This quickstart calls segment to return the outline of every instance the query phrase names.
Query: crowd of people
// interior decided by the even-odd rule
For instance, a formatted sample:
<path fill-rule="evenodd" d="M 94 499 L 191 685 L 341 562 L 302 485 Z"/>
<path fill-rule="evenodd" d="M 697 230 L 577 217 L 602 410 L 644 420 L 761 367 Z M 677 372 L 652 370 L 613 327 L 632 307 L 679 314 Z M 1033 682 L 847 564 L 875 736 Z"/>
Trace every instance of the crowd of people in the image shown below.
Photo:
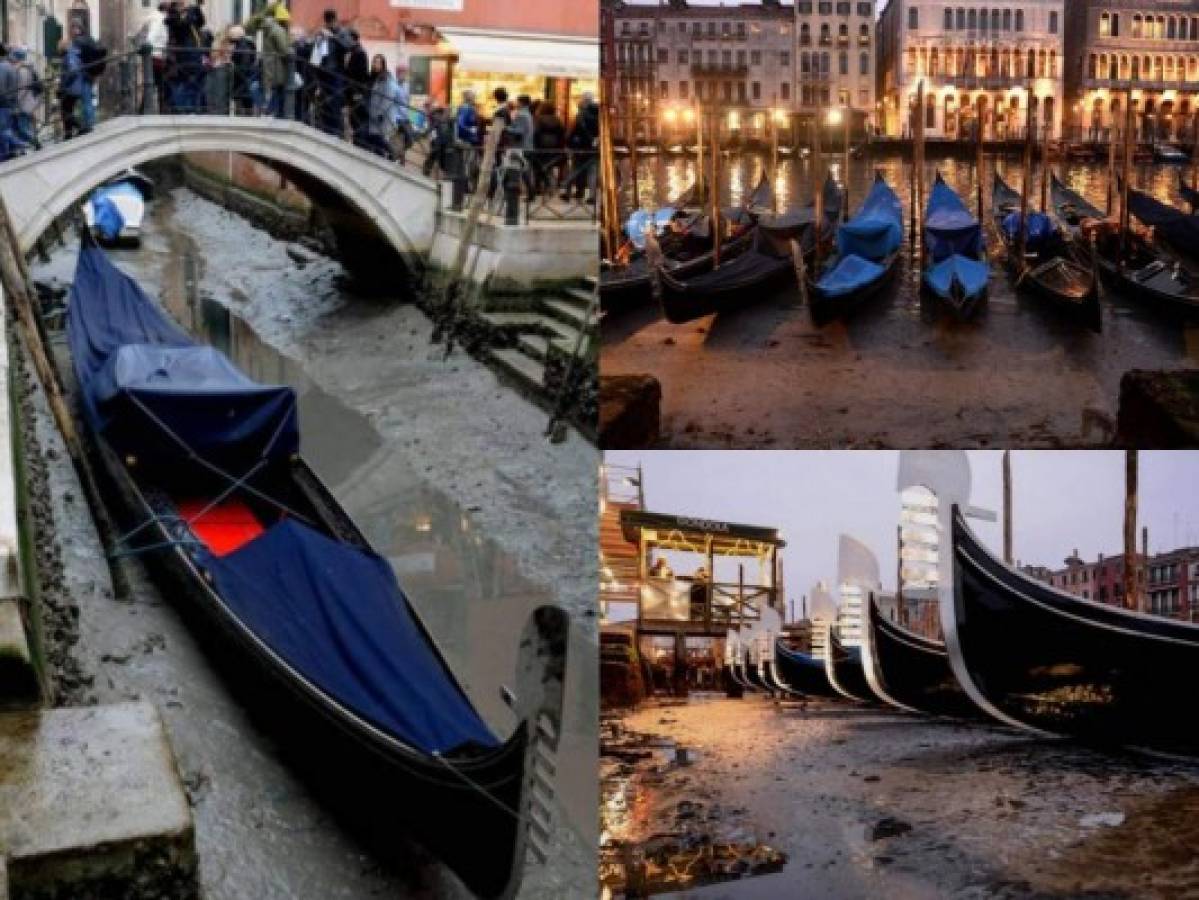
<path fill-rule="evenodd" d="M 522 94 L 512 99 L 503 87 L 494 90 L 491 109 L 483 110 L 473 90 L 464 91 L 456 108 L 433 102 L 413 104 L 406 65 L 391 67 L 382 53 L 369 56 L 356 29 L 342 25 L 335 9 L 325 10 L 321 26 L 310 33 L 292 24 L 287 4 L 274 0 L 246 20 L 214 34 L 206 20 L 202 0 L 163 0 L 133 37 L 132 46 L 149 49 L 152 83 L 146 85 L 160 112 L 290 116 L 400 163 L 418 140 L 424 139 L 428 151 L 422 164 L 425 175 L 465 173 L 469 181 L 476 179 L 487 128 L 503 128 L 499 146 L 503 171 L 517 171 L 526 196 L 547 195 L 557 185 L 563 198 L 594 203 L 599 122 L 598 107 L 590 93 L 583 95 L 568 129 L 554 103 Z M 96 83 L 108 66 L 107 51 L 77 25 L 59 44 L 58 74 L 53 87 L 65 138 L 88 132 L 96 122 Z M 46 88 L 23 47 L 0 49 L 0 160 L 38 146 L 38 115 L 47 108 Z"/>

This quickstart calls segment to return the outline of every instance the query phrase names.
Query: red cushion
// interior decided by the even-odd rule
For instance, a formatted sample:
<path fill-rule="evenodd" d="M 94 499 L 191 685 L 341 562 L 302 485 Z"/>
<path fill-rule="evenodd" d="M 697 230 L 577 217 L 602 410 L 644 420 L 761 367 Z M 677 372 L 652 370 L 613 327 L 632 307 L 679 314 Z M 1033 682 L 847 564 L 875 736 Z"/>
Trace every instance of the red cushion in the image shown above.
<path fill-rule="evenodd" d="M 177 501 L 179 516 L 191 522 L 191 529 L 200 540 L 218 557 L 231 553 L 258 537 L 265 529 L 242 499 L 234 497 L 226 499 L 206 512 L 196 521 L 191 521 L 211 500 L 193 499 Z"/>

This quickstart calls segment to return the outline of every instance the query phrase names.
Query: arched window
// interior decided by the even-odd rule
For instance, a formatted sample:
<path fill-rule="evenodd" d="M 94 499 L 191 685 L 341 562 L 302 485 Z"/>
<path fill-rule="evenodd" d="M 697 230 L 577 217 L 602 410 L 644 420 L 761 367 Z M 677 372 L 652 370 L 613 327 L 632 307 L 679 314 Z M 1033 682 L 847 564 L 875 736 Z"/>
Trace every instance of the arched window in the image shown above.
<path fill-rule="evenodd" d="M 1024 29 L 1024 13 L 1023 9 L 1017 9 L 1015 15 L 1015 30 L 1021 33 Z"/>
<path fill-rule="evenodd" d="M 979 14 L 979 28 L 984 31 L 988 30 L 988 9 L 982 8 Z"/>
<path fill-rule="evenodd" d="M 845 22 L 839 25 L 839 38 L 844 43 L 848 43 L 848 26 Z"/>
<path fill-rule="evenodd" d="M 949 31 L 953 30 L 953 12 L 952 8 L 946 7 L 944 11 L 944 24 L 943 26 L 944 30 Z"/>
<path fill-rule="evenodd" d="M 1130 78 L 1133 80 L 1138 80 L 1140 71 L 1140 57 L 1134 55 L 1131 60 L 1131 67 Z"/>
<path fill-rule="evenodd" d="M 848 53 L 845 51 L 840 51 L 839 56 L 839 74 L 844 75 L 849 75 L 849 70 Z"/>
<path fill-rule="evenodd" d="M 1030 78 L 1035 77 L 1036 55 L 1034 50 L 1028 49 L 1025 77 Z"/>
<path fill-rule="evenodd" d="M 997 9 L 993 9 L 991 12 L 991 31 L 996 32 L 1000 30 L 1001 12 Z"/>
<path fill-rule="evenodd" d="M 821 24 L 821 29 L 820 40 L 822 45 L 827 44 L 831 42 L 831 33 L 829 24 L 826 22 Z"/>
<path fill-rule="evenodd" d="M 967 26 L 969 30 L 977 30 L 977 12 L 974 8 L 970 8 L 967 14 Z"/>
<path fill-rule="evenodd" d="M 1141 38 L 1142 22 L 1142 16 L 1139 14 L 1134 14 L 1132 21 L 1132 28 L 1131 37 L 1136 38 Z"/>
<path fill-rule="evenodd" d="M 1118 13 L 1113 13 L 1111 17 L 1111 31 L 1110 33 L 1112 37 L 1118 37 L 1120 34 L 1120 17 Z"/>
<path fill-rule="evenodd" d="M 805 51 L 800 54 L 800 70 L 801 74 L 810 74 L 811 70 L 809 53 Z"/>
<path fill-rule="evenodd" d="M 1012 23 L 1012 13 L 1011 9 L 1004 9 L 1002 14 L 1003 30 L 1006 31 L 1011 31 Z"/>
<path fill-rule="evenodd" d="M 958 8 L 956 11 L 956 30 L 962 30 L 965 28 L 965 12 L 963 8 Z"/>
<path fill-rule="evenodd" d="M 870 26 L 865 23 L 861 23 L 859 31 L 859 44 L 868 44 L 870 39 Z"/>
<path fill-rule="evenodd" d="M 926 108 L 925 127 L 931 129 L 936 129 L 936 102 L 934 94 L 929 94 L 926 98 Z"/>
<path fill-rule="evenodd" d="M 800 31 L 800 42 L 804 45 L 810 44 L 810 29 L 808 21 L 801 22 Z"/>
<path fill-rule="evenodd" d="M 905 66 L 907 74 L 916 74 L 916 52 L 914 48 L 908 48 L 906 52 L 906 66 Z"/>
<path fill-rule="evenodd" d="M 1051 49 L 1048 55 L 1048 60 L 1047 77 L 1052 78 L 1057 78 L 1056 51 Z"/>
<path fill-rule="evenodd" d="M 860 54 L 860 63 L 859 74 L 864 75 L 868 75 L 870 72 L 870 55 L 867 51 Z"/>
<path fill-rule="evenodd" d="M 936 77 L 939 73 L 939 56 L 937 48 L 933 47 L 930 52 L 929 74 Z"/>
<path fill-rule="evenodd" d="M 1110 26 L 1111 28 L 1110 16 L 1108 12 L 1104 12 L 1100 14 L 1099 25 L 1099 36 L 1105 37 L 1110 35 Z"/>
<path fill-rule="evenodd" d="M 1167 30 L 1166 35 L 1167 39 L 1176 39 L 1177 32 L 1176 29 L 1176 20 L 1174 16 L 1170 16 L 1167 20 Z"/>
<path fill-rule="evenodd" d="M 913 6 L 908 9 L 908 26 L 909 30 L 919 30 L 919 17 L 918 8 Z"/>

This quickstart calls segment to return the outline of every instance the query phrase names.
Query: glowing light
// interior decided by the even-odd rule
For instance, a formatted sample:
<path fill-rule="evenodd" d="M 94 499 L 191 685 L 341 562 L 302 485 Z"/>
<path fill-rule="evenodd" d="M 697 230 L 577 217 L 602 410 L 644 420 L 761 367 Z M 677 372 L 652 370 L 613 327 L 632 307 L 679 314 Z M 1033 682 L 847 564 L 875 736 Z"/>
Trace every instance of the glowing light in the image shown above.
<path fill-rule="evenodd" d="M 737 130 L 740 126 L 740 120 L 739 113 L 734 110 L 729 112 L 728 117 L 728 127 L 732 130 Z"/>
<path fill-rule="evenodd" d="M 685 123 L 692 123 L 695 118 L 695 111 L 691 108 L 687 108 L 683 110 L 682 116 Z"/>
<path fill-rule="evenodd" d="M 673 124 L 677 121 L 678 115 L 677 111 L 672 108 L 666 108 L 663 113 L 663 118 L 666 123 Z"/>
<path fill-rule="evenodd" d="M 827 118 L 828 124 L 834 126 L 841 124 L 842 120 L 842 114 L 840 109 L 834 108 L 835 109 L 830 109 Z"/>
<path fill-rule="evenodd" d="M 779 124 L 786 124 L 787 118 L 786 110 L 780 109 L 775 109 L 773 112 L 774 121 Z"/>

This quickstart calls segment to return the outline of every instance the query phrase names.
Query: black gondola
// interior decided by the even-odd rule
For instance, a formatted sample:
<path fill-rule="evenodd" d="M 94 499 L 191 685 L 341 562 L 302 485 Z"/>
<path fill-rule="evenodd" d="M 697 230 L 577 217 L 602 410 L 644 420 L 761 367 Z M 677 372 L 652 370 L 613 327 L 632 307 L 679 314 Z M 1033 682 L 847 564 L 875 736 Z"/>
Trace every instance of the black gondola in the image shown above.
<path fill-rule="evenodd" d="M 776 660 L 772 659 L 764 659 L 761 663 L 766 680 L 773 688 L 780 698 L 803 701 L 808 699 L 806 694 L 787 683 L 781 676 L 778 670 Z"/>
<path fill-rule="evenodd" d="M 942 605 L 942 623 L 955 675 L 975 702 L 998 719 L 1036 731 L 1071 736 L 1097 744 L 1138 746 L 1172 753 L 1199 754 L 1199 734 L 1180 701 L 1179 686 L 1189 685 L 1199 663 L 1199 625 L 1148 615 L 1067 594 L 1004 564 L 986 549 L 968 527 L 959 507 L 953 510 L 954 593 L 952 602 Z"/>
<path fill-rule="evenodd" d="M 1167 254 L 1160 251 L 1136 232 L 1129 231 L 1122 242 L 1119 227 L 1111 227 L 1100 210 L 1087 202 L 1081 195 L 1069 189 L 1054 174 L 1051 186 L 1051 200 L 1055 214 L 1066 227 L 1081 252 L 1090 252 L 1090 240 L 1094 241 L 1096 265 L 1102 278 L 1125 295 L 1154 309 L 1193 315 L 1199 314 L 1199 280 Z"/>
<path fill-rule="evenodd" d="M 982 714 L 954 677 L 946 648 L 943 642 L 917 635 L 883 617 L 872 593 L 868 607 L 866 626 L 863 630 L 862 665 L 873 693 L 885 701 L 902 709 L 935 715 L 962 718 L 978 717 Z"/>
<path fill-rule="evenodd" d="M 1199 214 L 1184 212 L 1134 188 L 1128 187 L 1128 211 L 1145 225 L 1152 228 L 1155 239 L 1161 240 L 1167 247 L 1189 262 L 1199 263 Z"/>
<path fill-rule="evenodd" d="M 1178 177 L 1178 184 L 1179 192 L 1185 202 L 1190 206 L 1190 210 L 1192 214 L 1199 213 L 1199 191 L 1187 184 L 1185 179 L 1183 170 L 1179 170 Z"/>
<path fill-rule="evenodd" d="M 791 241 L 796 241 L 810 266 L 816 244 L 816 234 L 813 228 L 814 207 L 810 205 L 802 209 L 772 217 L 770 221 L 758 223 L 746 248 L 730 255 L 731 261 L 688 278 L 680 275 L 677 269 L 664 268 L 659 272 L 663 311 L 668 322 L 680 324 L 705 316 L 738 309 L 769 296 L 773 292 L 795 282 L 796 266 L 791 247 Z M 841 189 L 830 177 L 823 186 L 825 227 L 820 230 L 824 237 L 832 232 L 840 207 Z"/>
<path fill-rule="evenodd" d="M 1101 331 L 1101 316 L 1096 275 L 1092 268 L 1079 261 L 1060 231 L 1048 216 L 1030 211 L 1024 260 L 1019 258 L 1020 196 L 996 173 L 993 180 L 992 201 L 992 214 L 996 230 L 1004 244 L 1009 269 L 1016 282 L 1016 287 L 1047 301 L 1074 317 L 1096 332 Z"/>
<path fill-rule="evenodd" d="M 893 279 L 900 265 L 903 225 L 902 207 L 899 199 L 880 174 L 876 173 L 874 183 L 854 216 L 837 229 L 837 253 L 827 260 L 820 272 L 813 266 L 808 271 L 807 293 L 810 301 L 812 318 L 819 324 L 850 315 L 865 301 L 878 295 Z"/>
<path fill-rule="evenodd" d="M 402 833 L 423 843 L 481 897 L 511 897 L 520 885 L 530 827 L 545 831 L 530 811 L 537 802 L 533 784 L 547 781 L 538 759 L 557 747 L 567 633 L 565 613 L 547 606 L 535 612 L 525 631 L 515 705 L 518 722 L 510 737 L 501 741 L 484 724 L 383 559 L 300 455 L 295 393 L 289 388 L 254 383 L 214 349 L 197 345 L 153 304 L 135 281 L 117 270 L 85 233 L 68 305 L 68 339 L 91 449 L 131 529 L 121 541 L 122 552 L 142 554 L 205 638 L 262 725 L 269 725 L 290 761 L 314 777 L 313 787 L 385 854 Z"/>
<path fill-rule="evenodd" d="M 829 682 L 836 692 L 848 699 L 866 703 L 875 702 L 876 698 L 867 680 L 862 660 L 861 648 L 855 647 L 847 647 L 841 642 L 832 626 L 826 626 L 827 644 L 827 653 L 824 660 L 826 673 Z"/>
<path fill-rule="evenodd" d="M 823 660 L 790 648 L 780 639 L 775 643 L 775 661 L 780 675 L 784 683 L 806 695 L 813 696 L 841 696 L 834 691 L 828 680 Z"/>

